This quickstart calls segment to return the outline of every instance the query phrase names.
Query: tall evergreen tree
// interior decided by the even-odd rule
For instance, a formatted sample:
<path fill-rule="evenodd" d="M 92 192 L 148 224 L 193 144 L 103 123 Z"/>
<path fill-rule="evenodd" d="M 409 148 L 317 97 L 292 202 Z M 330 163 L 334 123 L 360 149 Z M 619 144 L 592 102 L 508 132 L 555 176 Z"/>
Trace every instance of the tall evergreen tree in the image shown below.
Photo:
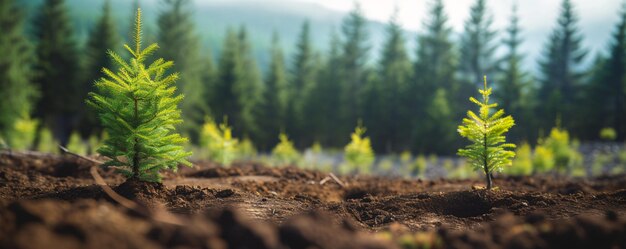
<path fill-rule="evenodd" d="M 33 107 L 31 102 L 37 94 L 35 88 L 32 84 L 32 65 L 34 62 L 34 57 L 32 46 L 24 34 L 24 23 L 25 19 L 24 14 L 16 5 L 14 0 L 0 0 L 0 42 L 0 82 L 0 138 L 8 139 L 9 135 L 12 131 L 16 120 L 20 118 L 25 118 L 29 115 Z"/>
<path fill-rule="evenodd" d="M 514 5 L 509 25 L 506 30 L 506 36 L 502 42 L 506 47 L 506 54 L 502 57 L 500 62 L 501 68 L 498 79 L 496 82 L 494 97 L 498 99 L 501 107 L 511 113 L 511 115 L 518 118 L 519 127 L 511 131 L 511 136 L 512 140 L 524 139 L 526 140 L 533 139 L 535 135 L 535 127 L 532 122 L 535 119 L 531 117 L 532 105 L 530 98 L 530 83 L 529 75 L 522 68 L 522 63 L 524 56 L 520 54 L 519 47 L 523 41 L 520 35 L 521 31 L 517 10 L 517 5 Z"/>
<path fill-rule="evenodd" d="M 337 80 L 342 73 L 341 43 L 337 33 L 333 30 L 330 35 L 330 40 L 328 54 L 324 61 L 324 65 L 320 66 L 319 79 L 316 86 L 313 89 L 307 105 L 312 109 L 308 117 L 311 125 L 311 132 L 313 135 L 312 139 L 326 146 L 332 146 L 336 147 L 345 145 L 348 139 L 342 139 L 346 136 L 337 128 L 337 124 L 340 119 L 340 113 L 339 111 L 341 87 Z"/>
<path fill-rule="evenodd" d="M 620 21 L 616 26 L 613 35 L 612 40 L 609 46 L 609 57 L 597 63 L 599 67 L 596 71 L 593 80 L 589 86 L 589 90 L 584 92 L 589 93 L 589 101 L 586 101 L 590 107 L 587 113 L 591 124 L 586 127 L 590 134 L 584 134 L 590 138 L 596 138 L 601 128 L 608 127 L 612 127 L 616 130 L 618 139 L 623 141 L 626 137 L 626 119 L 623 114 L 626 113 L 626 2 L 624 2 L 620 14 Z"/>
<path fill-rule="evenodd" d="M 452 137 L 448 132 L 439 134 L 428 127 L 436 120 L 427 113 L 437 106 L 447 106 L 451 116 L 455 113 L 449 99 L 457 93 L 459 85 L 454 76 L 457 66 L 457 56 L 451 41 L 452 30 L 448 24 L 448 19 L 442 0 L 434 0 L 430 8 L 430 15 L 424 23 L 426 32 L 418 37 L 418 44 L 416 52 L 416 61 L 414 65 L 414 80 L 415 84 L 411 89 L 410 93 L 414 100 L 412 107 L 414 111 L 411 136 L 414 143 L 414 150 L 425 153 L 430 151 L 432 143 L 438 143 L 445 144 L 450 143 L 451 139 L 439 139 Z M 442 119 L 442 126 L 449 126 L 454 127 L 455 123 L 454 118 L 448 120 Z M 437 94 L 438 89 L 445 89 Z M 438 95 L 439 99 L 435 100 Z"/>
<path fill-rule="evenodd" d="M 408 93 L 411 85 L 412 66 L 407 54 L 406 43 L 401 26 L 397 22 L 395 14 L 390 20 L 386 29 L 387 37 L 382 50 L 378 68 L 378 78 L 371 89 L 372 93 L 367 102 L 374 105 L 366 109 L 371 112 L 370 119 L 370 133 L 373 139 L 377 141 L 374 145 L 374 149 L 379 151 L 386 150 L 386 152 L 399 151 L 406 149 L 410 142 L 406 135 L 410 130 L 410 123 L 406 122 L 405 118 L 410 116 L 411 107 L 410 100 L 416 98 Z"/>
<path fill-rule="evenodd" d="M 422 129 L 426 132 L 430 133 L 430 136 L 426 136 L 422 139 L 427 139 L 428 146 L 426 149 L 420 148 L 419 152 L 441 153 L 445 154 L 451 152 L 450 148 L 454 146 L 454 133 L 449 131 L 454 131 L 455 126 L 454 123 L 455 119 L 452 107 L 448 100 L 449 96 L 445 88 L 438 88 L 432 93 L 433 97 L 429 98 L 430 102 L 426 106 L 423 124 L 420 125 L 420 129 Z"/>
<path fill-rule="evenodd" d="M 261 125 L 263 140 L 267 146 L 265 149 L 273 148 L 278 141 L 276 136 L 285 129 L 289 96 L 287 77 L 282 49 L 280 45 L 278 34 L 274 33 L 273 35 L 271 53 L 271 60 L 265 83 L 261 108 L 261 118 L 257 120 Z"/>
<path fill-rule="evenodd" d="M 219 61 L 216 83 L 215 84 L 211 107 L 213 115 L 218 119 L 228 116 L 229 122 L 233 124 L 234 133 L 250 137 L 255 141 L 261 139 L 255 118 L 262 113 L 257 109 L 262 97 L 263 91 L 263 83 L 257 66 L 252 57 L 246 30 L 243 26 L 239 32 L 229 29 L 225 38 Z"/>
<path fill-rule="evenodd" d="M 199 128 L 204 120 L 204 116 L 208 113 L 208 108 L 204 96 L 205 86 L 202 81 L 202 74 L 201 59 L 199 55 L 199 39 L 195 31 L 194 22 L 192 18 L 192 0 L 162 0 L 164 7 L 158 17 L 158 31 L 157 40 L 158 44 L 166 49 L 159 50 L 159 55 L 167 60 L 177 61 L 175 65 L 170 71 L 180 72 L 181 75 L 179 91 L 185 96 L 185 100 L 181 102 L 182 116 L 185 121 L 183 128 L 184 132 L 188 133 L 193 141 L 197 142 Z"/>
<path fill-rule="evenodd" d="M 470 11 L 470 17 L 465 22 L 464 32 L 461 37 L 461 49 L 460 66 L 463 81 L 467 81 L 473 84 L 470 89 L 475 87 L 475 85 L 479 85 L 484 75 L 491 76 L 496 68 L 494 57 L 494 53 L 498 45 L 495 43 L 496 33 L 491 27 L 493 22 L 493 16 L 488 11 L 486 4 L 486 0 L 476 0 Z"/>
<path fill-rule="evenodd" d="M 200 64 L 202 69 L 201 81 L 204 86 L 203 98 L 206 105 L 210 117 L 214 114 L 214 110 L 212 108 L 213 99 L 219 94 L 215 92 L 215 88 L 217 87 L 218 75 L 216 67 L 212 53 L 211 53 L 210 48 L 204 55 L 201 59 Z"/>
<path fill-rule="evenodd" d="M 233 90 L 236 94 L 239 108 L 237 115 L 233 116 L 233 125 L 236 132 L 240 131 L 242 135 L 249 136 L 255 141 L 261 137 L 261 132 L 258 128 L 256 120 L 258 114 L 260 113 L 257 108 L 262 99 L 263 89 L 263 82 L 260 71 L 252 54 L 252 50 L 246 28 L 242 26 L 238 34 L 238 40 L 239 60 L 241 64 L 240 71 L 240 76 L 235 83 Z"/>
<path fill-rule="evenodd" d="M 296 51 L 292 62 L 291 73 L 293 78 L 290 86 L 289 123 L 288 131 L 296 140 L 297 145 L 303 146 L 302 142 L 310 142 L 311 138 L 310 133 L 312 128 L 310 124 L 310 112 L 314 111 L 311 105 L 317 105 L 311 102 L 311 91 L 316 87 L 318 70 L 315 59 L 316 55 L 311 42 L 309 21 L 303 22 L 296 46 Z"/>
<path fill-rule="evenodd" d="M 218 70 L 216 75 L 215 84 L 211 90 L 212 96 L 209 101 L 213 116 L 218 120 L 226 116 L 232 117 L 230 124 L 239 125 L 231 121 L 234 116 L 239 108 L 233 86 L 234 86 L 236 81 L 241 77 L 242 66 L 239 59 L 239 48 L 237 34 L 234 30 L 228 29 L 225 36 L 218 64 Z"/>
<path fill-rule="evenodd" d="M 365 18 L 362 12 L 360 5 L 356 4 L 354 8 L 342 22 L 341 31 L 343 37 L 341 47 L 342 47 L 341 56 L 341 74 L 338 80 L 342 87 L 341 94 L 341 103 L 339 107 L 341 112 L 338 129 L 347 135 L 352 129 L 352 128 L 363 115 L 362 107 L 364 91 L 368 75 L 366 65 L 370 48 L 368 42 L 369 37 Z"/>
<path fill-rule="evenodd" d="M 561 124 L 566 128 L 571 129 L 576 126 L 575 119 L 577 96 L 584 74 L 580 68 L 587 54 L 587 50 L 582 47 L 582 42 L 583 38 L 577 25 L 579 19 L 570 0 L 563 0 L 556 28 L 553 30 L 544 52 L 545 56 L 540 61 L 540 80 L 541 84 L 538 92 L 539 104 L 538 104 L 542 130 L 546 131 L 555 125 L 556 119 L 561 119 Z"/>
<path fill-rule="evenodd" d="M 115 68 L 108 55 L 107 51 L 111 50 L 116 52 L 121 45 L 121 40 L 116 30 L 114 21 L 111 15 L 110 0 L 106 0 L 104 3 L 101 17 L 91 31 L 85 51 L 85 69 L 83 72 L 81 84 L 82 88 L 82 95 L 85 99 L 88 92 L 93 91 L 93 84 L 101 75 L 102 68 Z M 93 133 L 94 127 L 98 127 L 99 123 L 94 113 L 88 110 L 84 109 L 81 114 L 82 118 L 80 125 L 80 130 L 84 133 Z"/>
<path fill-rule="evenodd" d="M 424 34 L 418 36 L 416 55 L 416 61 L 414 65 L 415 70 L 414 75 L 419 87 L 420 92 L 432 92 L 438 87 L 443 87 L 447 89 L 451 89 L 458 88 L 457 83 L 453 76 L 456 70 L 457 64 L 457 56 L 451 38 L 452 30 L 448 23 L 448 18 L 445 12 L 445 7 L 441 0 L 433 0 L 430 10 L 430 17 L 423 23 L 426 30 Z"/>
<path fill-rule="evenodd" d="M 36 115 L 43 120 L 43 124 L 51 128 L 63 144 L 69 136 L 75 114 L 82 101 L 77 78 L 80 67 L 76 43 L 73 36 L 73 32 L 64 0 L 45 0 L 34 21 L 34 33 L 38 42 L 36 47 L 37 61 L 35 82 L 41 93 L 36 109 Z"/>

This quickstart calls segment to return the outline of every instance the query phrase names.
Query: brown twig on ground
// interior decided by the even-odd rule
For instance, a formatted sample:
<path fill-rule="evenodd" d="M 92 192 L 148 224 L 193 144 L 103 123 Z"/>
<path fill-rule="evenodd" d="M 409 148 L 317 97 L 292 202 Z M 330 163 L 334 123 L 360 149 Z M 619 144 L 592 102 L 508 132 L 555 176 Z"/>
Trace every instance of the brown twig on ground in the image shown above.
<path fill-rule="evenodd" d="M 103 162 L 90 158 L 80 155 L 70 151 L 66 148 L 63 146 L 59 145 L 59 147 L 62 151 L 64 153 L 80 158 L 94 163 L 98 165 L 104 164 L 103 163 Z"/>
<path fill-rule="evenodd" d="M 321 185 L 323 185 L 328 181 L 332 179 L 330 176 L 326 176 L 326 177 L 322 179 L 319 183 Z"/>
<path fill-rule="evenodd" d="M 346 188 L 346 184 L 345 184 L 337 177 L 332 173 L 329 173 L 329 176 L 326 177 L 319 182 L 320 185 L 322 185 L 331 180 L 333 180 L 339 185 L 343 188 Z"/>
<path fill-rule="evenodd" d="M 90 172 L 95 181 L 97 185 L 99 185 L 108 196 L 115 201 L 125 208 L 132 210 L 145 216 L 153 219 L 153 220 L 169 224 L 182 226 L 185 223 L 179 217 L 164 210 L 159 209 L 155 210 L 149 210 L 135 202 L 120 195 L 116 192 L 109 186 L 98 172 L 96 167 L 104 163 L 97 160 L 86 157 L 72 152 L 63 146 L 59 145 L 60 149 L 65 153 L 91 162 L 96 165 L 90 167 Z"/>

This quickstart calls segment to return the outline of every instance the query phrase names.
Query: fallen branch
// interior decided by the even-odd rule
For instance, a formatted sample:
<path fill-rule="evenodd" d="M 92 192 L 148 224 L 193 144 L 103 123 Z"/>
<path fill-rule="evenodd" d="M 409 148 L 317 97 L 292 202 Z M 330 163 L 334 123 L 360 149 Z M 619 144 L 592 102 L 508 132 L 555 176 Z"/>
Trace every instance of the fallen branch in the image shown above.
<path fill-rule="evenodd" d="M 332 173 L 329 173 L 329 176 L 342 187 L 345 188 L 346 188 L 346 184 L 345 184 L 337 177 Z"/>
<path fill-rule="evenodd" d="M 59 145 L 59 147 L 63 153 L 64 153 L 80 158 L 94 163 L 98 165 L 104 164 L 103 163 L 103 162 L 77 154 L 68 150 L 68 149 L 63 146 Z"/>
<path fill-rule="evenodd" d="M 335 182 L 343 188 L 346 188 L 346 184 L 345 184 L 337 177 L 332 173 L 329 173 L 329 176 L 328 176 L 321 180 L 319 184 L 322 185 L 323 185 L 327 182 L 331 180 L 335 181 Z"/>
<path fill-rule="evenodd" d="M 319 182 L 320 185 L 323 185 L 328 181 L 332 179 L 330 176 L 328 176 L 326 177 Z"/>

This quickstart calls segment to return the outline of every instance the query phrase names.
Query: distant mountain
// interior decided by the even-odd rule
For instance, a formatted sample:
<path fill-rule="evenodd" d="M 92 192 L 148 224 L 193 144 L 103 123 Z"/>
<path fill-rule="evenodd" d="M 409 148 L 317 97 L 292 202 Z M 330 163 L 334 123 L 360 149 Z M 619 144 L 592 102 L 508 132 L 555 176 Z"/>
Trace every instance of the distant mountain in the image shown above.
<path fill-rule="evenodd" d="M 225 34 L 228 28 L 238 28 L 243 24 L 247 29 L 253 44 L 254 53 L 263 70 L 268 63 L 271 38 L 273 32 L 278 32 L 280 36 L 282 45 L 289 60 L 294 49 L 300 28 L 303 22 L 308 19 L 310 23 L 313 42 L 317 49 L 325 53 L 327 50 L 330 34 L 333 30 L 340 32 L 341 20 L 345 17 L 346 13 L 331 10 L 317 4 L 297 1 L 262 0 L 216 0 L 210 1 L 196 2 L 193 9 L 196 22 L 196 29 L 201 38 L 203 46 L 211 49 L 213 57 L 217 58 Z M 77 36 L 82 42 L 86 39 L 88 32 L 100 15 L 103 0 L 67 0 L 66 3 L 70 8 L 74 24 L 77 30 Z M 111 0 L 112 8 L 121 34 L 127 38 L 132 13 L 130 0 Z M 155 20 L 162 7 L 159 0 L 141 0 L 140 4 L 147 22 L 146 33 L 149 39 L 154 38 L 156 30 L 156 24 Z M 384 23 L 373 21 L 367 21 L 370 32 L 371 58 L 378 57 L 380 46 L 385 36 Z M 18 0 L 24 7 L 29 9 L 31 15 L 44 0 Z M 410 43 L 415 39 L 414 34 L 407 32 L 407 39 Z"/>

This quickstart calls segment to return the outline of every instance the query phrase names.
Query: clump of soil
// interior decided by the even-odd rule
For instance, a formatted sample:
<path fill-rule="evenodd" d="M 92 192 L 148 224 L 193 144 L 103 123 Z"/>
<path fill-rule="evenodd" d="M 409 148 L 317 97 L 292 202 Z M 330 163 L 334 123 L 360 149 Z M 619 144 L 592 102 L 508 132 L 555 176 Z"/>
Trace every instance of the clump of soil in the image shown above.
<path fill-rule="evenodd" d="M 130 178 L 118 186 L 113 190 L 123 197 L 137 202 L 149 207 L 152 206 L 159 205 L 165 200 L 167 192 L 168 192 L 165 187 L 162 183 L 154 182 L 149 182 L 141 181 L 135 178 Z"/>
<path fill-rule="evenodd" d="M 432 212 L 439 213 L 445 215 L 450 215 L 461 218 L 464 218 L 480 216 L 490 212 L 492 208 L 492 202 L 489 198 L 489 191 L 479 190 L 477 191 L 465 191 L 446 193 L 446 194 L 433 197 L 428 204 Z"/>

